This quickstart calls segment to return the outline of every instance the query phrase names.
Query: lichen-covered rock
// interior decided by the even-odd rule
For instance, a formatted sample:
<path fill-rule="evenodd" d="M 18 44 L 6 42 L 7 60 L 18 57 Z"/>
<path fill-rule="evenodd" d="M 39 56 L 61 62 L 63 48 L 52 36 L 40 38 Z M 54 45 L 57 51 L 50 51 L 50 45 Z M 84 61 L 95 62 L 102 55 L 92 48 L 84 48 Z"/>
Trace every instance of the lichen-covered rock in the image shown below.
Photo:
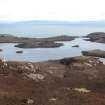
<path fill-rule="evenodd" d="M 40 80 L 44 80 L 45 76 L 41 74 L 37 74 L 29 73 L 31 74 L 26 74 L 26 76 L 32 79 L 37 81 Z"/>

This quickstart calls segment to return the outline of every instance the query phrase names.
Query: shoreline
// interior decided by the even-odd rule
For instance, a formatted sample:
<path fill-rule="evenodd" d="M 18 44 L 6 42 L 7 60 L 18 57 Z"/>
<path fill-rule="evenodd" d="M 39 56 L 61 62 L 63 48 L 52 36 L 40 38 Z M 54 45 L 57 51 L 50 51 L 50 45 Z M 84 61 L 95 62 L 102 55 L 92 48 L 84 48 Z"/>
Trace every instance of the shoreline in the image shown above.
<path fill-rule="evenodd" d="M 104 100 L 105 94 L 105 64 L 97 58 L 96 57 L 88 56 L 76 56 L 74 57 L 67 57 L 59 59 L 43 61 L 39 62 L 19 61 L 1 61 L 0 64 L 0 84 L 1 82 L 0 89 L 0 105 L 7 105 L 5 104 L 12 105 L 63 105 L 68 105 L 72 104 L 79 105 L 83 104 L 86 105 L 86 104 L 93 105 L 102 105 L 102 103 L 105 103 L 105 98 Z M 12 37 L 7 38 L 6 40 L 4 36 L 3 37 L 1 41 L 0 39 L 0 41 L 5 42 L 7 39 L 10 43 L 13 39 L 13 42 L 20 41 L 28 42 L 29 41 L 30 43 L 36 41 L 35 43 L 41 41 L 45 43 L 44 46 L 45 48 L 46 43 L 48 44 L 48 42 L 46 42 L 45 44 L 46 39 L 36 39 L 30 39 L 24 38 L 20 40 L 20 39 Z M 57 36 L 56 38 L 48 38 L 47 41 L 50 41 L 54 44 L 57 39 L 56 40 Z M 62 40 L 60 36 L 58 41 L 64 40 L 64 36 Z M 39 47 L 39 45 L 42 47 L 42 43 L 37 46 Z M 68 38 L 66 36 L 66 42 Z M 69 42 L 71 39 L 70 37 Z M 50 47 L 51 47 L 52 43 L 51 46 L 49 43 Z"/>
<path fill-rule="evenodd" d="M 86 39 L 86 41 L 88 41 L 100 43 L 105 43 L 105 33 L 103 32 L 94 32 L 89 34 L 85 37 L 90 39 Z"/>
<path fill-rule="evenodd" d="M 68 36 L 58 36 L 59 37 L 39 38 L 37 39 L 37 38 L 35 38 L 33 39 L 33 38 L 23 38 L 24 37 L 4 36 L 4 35 L 0 36 L 0 41 L 2 41 L 4 43 L 7 39 L 9 43 L 11 43 L 11 41 L 16 42 L 16 41 L 24 41 L 25 42 L 25 40 L 27 40 L 30 41 L 30 44 L 28 44 L 26 43 L 24 44 L 23 42 L 22 44 L 15 44 L 13 45 L 14 51 L 15 53 L 14 54 L 16 54 L 17 57 L 21 57 L 21 55 L 24 56 L 26 54 L 26 52 L 28 52 L 28 48 L 30 50 L 29 54 L 34 54 L 34 51 L 36 53 L 35 57 L 37 57 L 37 56 L 40 57 L 40 55 L 37 54 L 38 53 L 40 54 L 37 49 L 35 50 L 32 49 L 32 51 L 30 49 L 33 48 L 32 46 L 36 47 L 34 48 L 35 49 L 35 48 L 42 48 L 42 50 L 39 50 L 39 51 L 42 51 L 43 54 L 43 48 L 52 48 L 52 50 L 50 51 L 50 49 L 45 50 L 47 52 L 48 51 L 51 54 L 50 52 L 52 52 L 53 55 L 53 48 L 56 48 L 57 47 L 58 48 L 58 50 L 55 49 L 55 51 L 57 51 L 57 53 L 58 55 L 56 57 L 55 56 L 53 56 L 55 60 L 56 59 L 56 57 L 58 57 L 57 59 L 61 58 L 59 55 L 60 55 L 60 52 L 59 52 L 59 44 L 60 46 L 63 46 L 63 47 L 60 47 L 60 48 L 62 48 L 62 50 L 61 50 L 62 52 L 61 53 L 63 52 L 63 47 L 65 47 L 64 50 L 70 51 L 70 50 L 67 50 L 67 48 L 73 50 L 73 51 L 77 50 L 78 54 L 76 53 L 75 55 L 73 55 L 70 53 L 71 55 L 70 56 L 73 57 L 73 56 L 78 56 L 83 54 L 84 55 L 84 52 L 87 52 L 87 53 L 85 53 L 85 55 L 89 56 L 90 55 L 91 56 L 92 55 L 92 56 L 96 56 L 96 57 L 104 57 L 105 53 L 104 50 L 101 49 L 101 50 L 97 50 L 97 49 L 100 49 L 100 47 L 99 48 L 97 43 L 97 49 L 96 48 L 95 46 L 94 49 L 92 50 L 88 48 L 88 50 L 85 50 L 83 49 L 81 51 L 78 51 L 80 49 L 82 48 L 81 42 L 82 42 L 82 40 L 83 40 L 83 42 L 85 46 L 84 40 L 86 40 L 86 39 L 82 39 L 86 37 L 80 38 L 80 37 L 75 37 L 74 39 L 71 40 L 71 38 L 72 36 L 69 36 L 69 37 Z M 37 58 L 37 61 L 34 60 L 34 59 L 32 59 L 32 62 L 37 62 L 37 61 L 39 62 L 39 61 L 42 61 L 42 62 L 46 60 L 54 59 L 52 57 L 46 59 L 45 58 L 41 60 L 39 58 Z M 3 49 L 3 48 L 1 48 L 1 54 L 3 54 L 3 53 L 7 53 L 6 50 L 8 51 L 8 49 Z M 63 43 L 61 40 L 66 40 L 64 41 L 65 43 L 66 41 L 69 42 L 70 44 L 67 45 L 67 47 L 65 47 L 66 44 Z M 69 54 L 65 56 L 64 54 L 62 57 L 69 57 Z M 23 49 L 17 49 L 15 48 L 17 46 L 17 47 L 20 46 L 19 48 L 23 48 Z M 17 59 L 18 61 L 21 61 L 22 59 L 21 58 Z M 31 43 L 31 41 L 30 40 L 32 40 L 35 41 L 34 43 L 33 42 Z M 55 42 L 52 42 L 53 41 L 59 40 L 56 42 L 56 45 Z M 25 57 L 23 57 L 23 61 L 25 61 Z M 34 58 L 34 55 L 33 56 L 27 55 Z M 92 45 L 90 41 L 90 46 Z M 44 40 L 40 43 L 41 40 Z M 28 61 L 31 61 L 31 60 L 29 60 L 27 59 Z M 68 40 L 71 40 L 71 41 L 68 41 Z M 74 42 L 74 44 L 71 43 Z M 11 45 L 10 48 L 12 48 Z M 101 47 L 104 48 L 104 46 Z M 27 51 L 24 50 L 27 49 Z M 97 51 L 94 51 L 94 50 L 97 50 Z M 7 56 L 7 59 L 9 60 Z M 12 59 L 10 58 L 11 61 Z M 94 32 L 93 34 L 95 34 Z M 80 39 L 80 41 L 78 41 Z M 35 40 L 37 40 L 36 42 Z M 76 41 L 78 42 L 76 43 Z M 36 44 L 37 42 L 38 44 Z M 93 46 L 95 45 L 93 44 Z M 55 47 L 55 45 L 57 46 Z M 11 53 L 13 53 L 10 51 Z M 46 57 L 47 55 L 45 55 Z M 99 35 L 98 36 L 99 37 Z M 15 39 L 13 40 L 13 39 Z M 46 41 L 46 40 L 48 40 Z M 75 40 L 73 41 L 73 40 Z M 45 43 L 43 44 L 43 43 Z M 5 51 L 3 52 L 3 51 Z M 92 51 L 90 52 L 90 51 Z M 88 54 L 88 53 L 90 53 Z M 42 57 L 43 57 L 44 55 Z M 5 39 L 6 38 L 6 39 Z M 39 41 L 40 40 L 40 41 Z M 49 41 L 48 41 L 49 40 Z M 86 41 L 85 41 L 86 42 Z M 79 43 L 80 43 L 80 44 Z M 7 44 L 8 45 L 8 44 Z M 64 46 L 63 45 L 64 45 Z M 2 47 L 2 46 L 1 46 Z M 5 46 L 4 46 L 5 47 Z M 66 48 L 66 49 L 65 49 Z M 44 52 L 45 53 L 45 52 Z M 54 52 L 55 53 L 55 52 Z M 59 52 L 59 53 L 58 52 Z M 75 52 L 74 52 L 75 53 Z M 82 52 L 83 52 L 83 53 Z M 62 55 L 62 54 L 61 54 Z M 5 55 L 4 55 L 5 56 Z"/>

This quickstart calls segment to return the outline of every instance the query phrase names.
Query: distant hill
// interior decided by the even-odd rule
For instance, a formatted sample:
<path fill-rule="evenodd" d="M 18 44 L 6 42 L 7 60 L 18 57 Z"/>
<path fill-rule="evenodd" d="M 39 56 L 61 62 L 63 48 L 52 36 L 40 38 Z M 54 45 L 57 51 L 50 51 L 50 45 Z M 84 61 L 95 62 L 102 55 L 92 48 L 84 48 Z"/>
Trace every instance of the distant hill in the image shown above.
<path fill-rule="evenodd" d="M 54 21 L 40 20 L 34 20 L 30 21 L 26 21 L 14 22 L 8 22 L 4 21 L 6 22 L 0 21 L 0 25 L 10 25 L 11 23 L 11 25 L 15 24 L 20 25 L 26 25 L 24 24 L 29 25 L 35 24 L 38 25 L 82 25 L 95 26 L 105 26 L 105 21 L 104 20 L 102 21 L 72 21 L 74 22 L 66 21 Z"/>

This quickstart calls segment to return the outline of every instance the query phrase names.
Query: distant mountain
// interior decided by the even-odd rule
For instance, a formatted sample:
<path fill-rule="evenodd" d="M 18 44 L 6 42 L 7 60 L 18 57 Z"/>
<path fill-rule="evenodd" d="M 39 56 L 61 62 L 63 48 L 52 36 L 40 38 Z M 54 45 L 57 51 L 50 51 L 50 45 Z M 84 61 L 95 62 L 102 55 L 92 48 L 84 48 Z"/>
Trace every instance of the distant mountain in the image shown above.
<path fill-rule="evenodd" d="M 26 25 L 24 24 L 28 25 L 30 24 L 33 25 L 31 24 L 42 25 L 93 25 L 91 26 L 96 25 L 104 26 L 103 25 L 105 26 L 105 21 L 104 20 L 102 21 L 54 21 L 40 20 L 33 20 L 31 21 L 24 21 L 16 22 L 12 22 L 0 21 L 0 24 L 4 25 L 2 24 L 6 25 L 7 24 L 8 25 L 13 24 L 22 25 Z"/>

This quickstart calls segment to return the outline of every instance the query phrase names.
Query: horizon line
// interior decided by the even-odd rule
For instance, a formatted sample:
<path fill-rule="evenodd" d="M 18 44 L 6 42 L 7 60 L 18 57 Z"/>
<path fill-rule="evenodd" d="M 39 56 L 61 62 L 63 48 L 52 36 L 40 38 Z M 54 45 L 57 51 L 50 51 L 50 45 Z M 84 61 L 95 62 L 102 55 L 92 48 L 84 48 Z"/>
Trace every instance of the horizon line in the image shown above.
<path fill-rule="evenodd" d="M 34 19 L 30 20 L 0 20 L 0 23 L 10 23 L 23 22 L 34 21 L 38 21 L 42 22 L 40 21 L 53 22 L 96 22 L 105 21 L 105 19 L 99 20 L 46 20 L 48 19 L 45 20 L 41 19 L 43 20 L 37 19 Z"/>

